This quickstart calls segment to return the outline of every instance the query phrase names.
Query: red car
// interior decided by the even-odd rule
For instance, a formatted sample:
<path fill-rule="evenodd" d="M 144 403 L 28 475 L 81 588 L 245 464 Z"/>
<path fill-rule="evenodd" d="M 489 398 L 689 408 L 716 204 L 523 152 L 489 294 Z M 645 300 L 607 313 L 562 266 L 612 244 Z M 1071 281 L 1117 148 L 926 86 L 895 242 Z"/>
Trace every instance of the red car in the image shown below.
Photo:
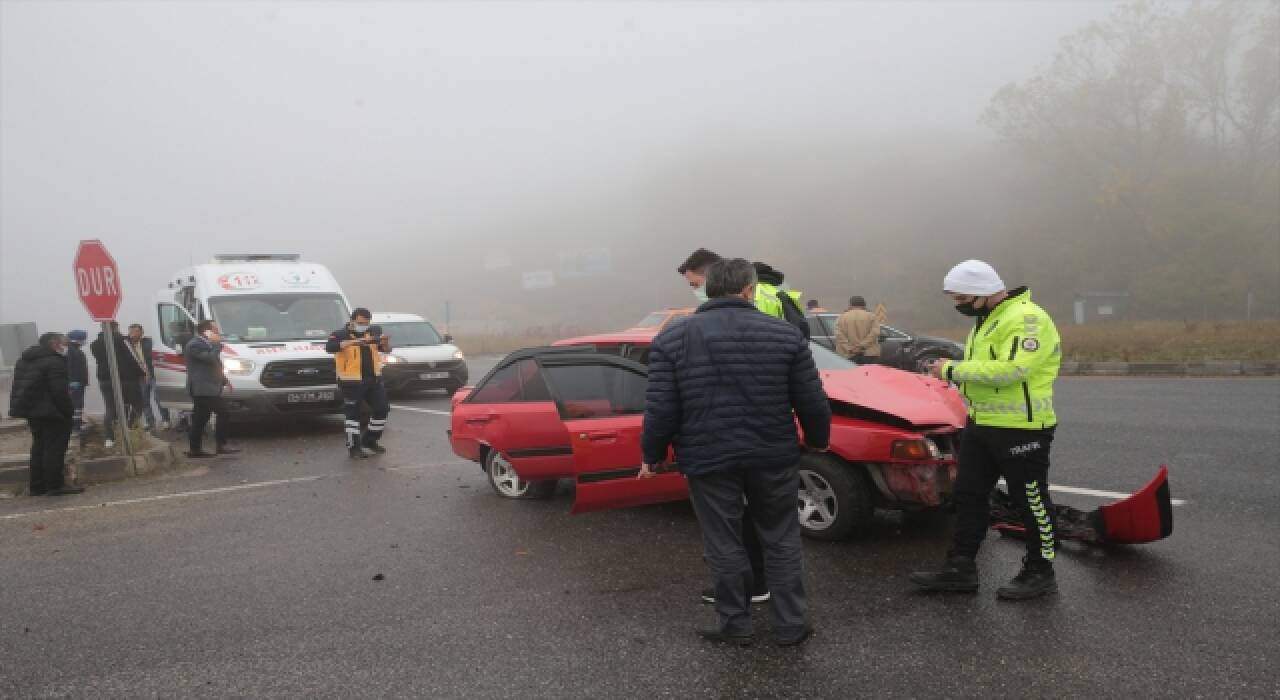
<path fill-rule="evenodd" d="M 647 380 L 646 360 L 654 332 L 637 330 L 561 341 L 556 347 L 521 350 L 507 357 L 473 387 L 465 388 L 454 397 L 450 438 L 455 454 L 480 463 L 496 493 L 509 498 L 549 497 L 561 478 L 576 482 L 575 513 L 687 499 L 686 479 L 672 468 L 650 480 L 635 480 L 641 462 L 640 439 Z M 881 366 L 858 366 L 815 344 L 813 353 L 833 408 L 831 452 L 807 455 L 802 460 L 798 508 L 805 534 L 818 539 L 839 540 L 866 527 L 877 507 L 911 509 L 941 505 L 950 495 L 955 475 L 955 448 L 967 415 L 960 395 L 945 382 Z"/>

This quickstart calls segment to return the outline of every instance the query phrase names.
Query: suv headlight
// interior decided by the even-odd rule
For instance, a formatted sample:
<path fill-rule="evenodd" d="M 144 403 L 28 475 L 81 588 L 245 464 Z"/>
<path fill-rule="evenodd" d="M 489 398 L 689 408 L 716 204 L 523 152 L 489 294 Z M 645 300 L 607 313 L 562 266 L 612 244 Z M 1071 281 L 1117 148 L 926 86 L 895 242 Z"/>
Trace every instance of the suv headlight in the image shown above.
<path fill-rule="evenodd" d="M 240 375 L 247 375 L 253 372 L 255 365 L 253 361 L 236 357 L 224 357 L 222 359 L 222 364 L 225 372 L 229 374 Z"/>

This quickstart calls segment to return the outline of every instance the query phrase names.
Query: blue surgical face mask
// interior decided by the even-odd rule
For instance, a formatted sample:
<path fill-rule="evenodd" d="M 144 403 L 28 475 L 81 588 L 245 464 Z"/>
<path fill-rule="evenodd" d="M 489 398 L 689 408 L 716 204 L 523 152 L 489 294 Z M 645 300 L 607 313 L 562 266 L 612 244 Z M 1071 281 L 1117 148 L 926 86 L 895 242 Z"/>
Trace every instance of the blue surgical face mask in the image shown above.
<path fill-rule="evenodd" d="M 354 325 L 354 332 L 363 334 L 368 331 L 369 325 Z"/>
<path fill-rule="evenodd" d="M 706 288 L 705 284 L 697 288 L 693 289 L 694 296 L 698 299 L 699 303 L 705 303 L 710 300 L 706 293 Z"/>

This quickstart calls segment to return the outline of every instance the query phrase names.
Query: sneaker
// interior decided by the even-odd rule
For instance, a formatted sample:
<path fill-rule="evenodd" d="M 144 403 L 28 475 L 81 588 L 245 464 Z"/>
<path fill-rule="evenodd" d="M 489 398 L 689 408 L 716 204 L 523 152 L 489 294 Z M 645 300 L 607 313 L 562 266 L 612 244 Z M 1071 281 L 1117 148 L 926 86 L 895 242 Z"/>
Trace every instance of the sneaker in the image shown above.
<path fill-rule="evenodd" d="M 355 446 L 348 449 L 350 458 L 355 459 L 366 459 L 370 456 L 359 446 Z"/>
<path fill-rule="evenodd" d="M 1052 563 L 1038 558 L 1034 560 L 1024 557 L 1022 570 L 1012 579 L 1010 583 L 998 589 L 997 594 L 1000 599 L 1007 600 L 1027 600 L 1058 592 L 1055 574 Z"/>
<path fill-rule="evenodd" d="M 84 492 L 86 488 L 79 486 L 65 486 L 48 491 L 45 495 L 50 496 L 60 496 L 80 494 Z"/>
<path fill-rule="evenodd" d="M 115 444 L 114 440 L 106 439 L 104 442 L 104 448 L 109 449 L 114 448 Z"/>
<path fill-rule="evenodd" d="M 751 604 L 763 604 L 768 602 L 771 598 L 771 594 L 768 590 L 760 593 L 756 593 L 751 596 Z M 714 590 L 711 588 L 705 588 L 701 594 L 701 599 L 704 604 L 715 604 Z"/>
<path fill-rule="evenodd" d="M 979 587 L 979 581 L 974 560 L 967 557 L 956 555 L 949 555 L 944 563 L 940 568 L 935 570 L 914 572 L 909 577 L 911 582 L 926 591 L 969 592 L 976 592 Z"/>
<path fill-rule="evenodd" d="M 708 641 L 743 647 L 754 645 L 755 639 L 754 634 L 730 634 L 722 631 L 718 628 L 707 628 L 698 630 L 699 636 Z"/>
<path fill-rule="evenodd" d="M 162 431 L 167 431 L 171 429 L 172 425 L 168 420 L 164 420 L 160 423 L 160 427 Z"/>
<path fill-rule="evenodd" d="M 386 454 L 387 450 L 386 448 L 377 443 L 371 444 L 365 444 L 364 448 L 374 453 L 379 455 Z"/>

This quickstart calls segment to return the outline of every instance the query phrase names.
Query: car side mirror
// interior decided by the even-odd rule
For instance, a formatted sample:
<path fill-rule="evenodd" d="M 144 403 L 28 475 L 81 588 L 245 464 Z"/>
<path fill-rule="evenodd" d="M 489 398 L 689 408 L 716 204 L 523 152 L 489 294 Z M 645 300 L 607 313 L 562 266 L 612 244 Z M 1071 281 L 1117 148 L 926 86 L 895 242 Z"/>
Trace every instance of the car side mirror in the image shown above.
<path fill-rule="evenodd" d="M 443 336 L 443 341 L 446 343 L 452 343 L 454 340 L 453 336 L 449 334 L 447 334 Z"/>

